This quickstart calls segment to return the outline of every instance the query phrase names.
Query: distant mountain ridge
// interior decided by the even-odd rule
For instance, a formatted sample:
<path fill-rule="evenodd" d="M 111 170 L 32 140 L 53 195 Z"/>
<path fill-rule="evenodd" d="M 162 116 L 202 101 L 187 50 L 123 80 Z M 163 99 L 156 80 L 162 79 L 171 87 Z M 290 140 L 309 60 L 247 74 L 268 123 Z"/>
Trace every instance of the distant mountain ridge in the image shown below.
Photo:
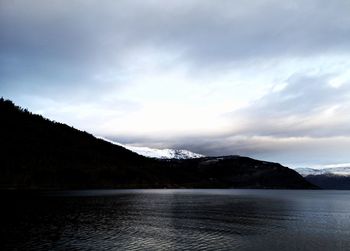
<path fill-rule="evenodd" d="M 202 158 L 206 156 L 201 154 L 195 153 L 187 150 L 179 149 L 181 150 L 173 149 L 159 149 L 147 147 L 134 146 L 130 145 L 124 144 L 107 139 L 103 137 L 98 137 L 111 143 L 117 145 L 121 146 L 140 155 L 147 157 L 161 159 L 185 159 Z"/>
<path fill-rule="evenodd" d="M 342 166 L 340 167 L 332 167 L 319 169 L 311 168 L 300 168 L 294 169 L 299 173 L 308 181 L 313 184 L 322 188 L 327 189 L 346 189 L 346 190 L 350 189 L 350 167 Z"/>
<path fill-rule="evenodd" d="M 349 176 L 350 176 L 350 167 L 331 167 L 329 168 L 324 168 L 320 169 L 312 168 L 296 168 L 295 170 L 303 176 L 314 175 L 328 174 L 332 175 Z"/>
<path fill-rule="evenodd" d="M 62 123 L 51 121 L 15 105 L 9 100 L 0 98 L 0 145 L 1 151 L 0 180 L 0 189 L 86 189 L 117 188 L 258 188 L 311 189 L 316 188 L 296 172 L 277 163 L 266 162 L 239 156 L 208 157 L 185 159 L 158 159 L 145 157 L 119 146 L 95 137 L 87 132 L 80 131 Z"/>

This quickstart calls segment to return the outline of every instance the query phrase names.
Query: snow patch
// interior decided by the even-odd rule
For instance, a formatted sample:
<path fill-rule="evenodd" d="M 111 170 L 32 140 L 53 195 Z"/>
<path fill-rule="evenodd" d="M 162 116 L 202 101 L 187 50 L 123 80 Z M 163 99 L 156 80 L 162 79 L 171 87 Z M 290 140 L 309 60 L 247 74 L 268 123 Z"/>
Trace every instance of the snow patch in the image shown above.
<path fill-rule="evenodd" d="M 153 158 L 164 159 L 187 159 L 200 158 L 205 157 L 204 155 L 196 153 L 187 150 L 167 149 L 158 149 L 147 147 L 134 146 L 112 141 L 102 137 L 97 137 L 99 138 L 106 141 L 116 145 L 121 146 L 129 150 L 144 156 Z"/>
<path fill-rule="evenodd" d="M 348 165 L 347 167 L 343 166 L 341 167 L 334 167 L 318 169 L 310 168 L 296 168 L 295 171 L 296 171 L 303 176 L 314 175 L 319 175 L 330 174 L 342 176 L 350 176 L 350 168 Z"/>

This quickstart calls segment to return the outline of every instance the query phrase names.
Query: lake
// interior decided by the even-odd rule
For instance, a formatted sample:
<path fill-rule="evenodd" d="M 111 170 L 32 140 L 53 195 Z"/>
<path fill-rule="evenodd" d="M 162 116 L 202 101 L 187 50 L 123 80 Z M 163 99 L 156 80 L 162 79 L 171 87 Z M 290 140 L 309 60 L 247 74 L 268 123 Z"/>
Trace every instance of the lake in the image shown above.
<path fill-rule="evenodd" d="M 166 189 L 148 190 L 99 190 L 29 193 L 2 192 L 1 217 L 1 250 L 203 250 L 350 250 L 350 191 L 304 190 L 253 190 L 231 189 Z"/>

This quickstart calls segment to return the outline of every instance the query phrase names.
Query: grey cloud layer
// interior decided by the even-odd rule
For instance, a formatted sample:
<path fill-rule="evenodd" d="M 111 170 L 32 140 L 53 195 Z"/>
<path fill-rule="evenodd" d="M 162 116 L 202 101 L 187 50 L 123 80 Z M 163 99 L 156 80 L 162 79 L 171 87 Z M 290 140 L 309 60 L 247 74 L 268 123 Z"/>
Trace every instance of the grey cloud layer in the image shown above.
<path fill-rule="evenodd" d="M 343 84 L 342 86 L 336 88 L 331 86 L 329 82 L 329 76 L 294 76 L 289 79 L 286 87 L 281 91 L 269 93 L 245 109 L 233 113 L 229 115 L 235 120 L 241 121 L 241 128 L 235 133 L 240 134 L 263 136 L 292 137 L 321 137 L 350 135 L 350 119 L 348 116 L 350 109 L 350 83 Z"/>
<path fill-rule="evenodd" d="M 42 83 L 50 84 L 54 76 L 57 81 L 53 85 L 70 85 L 84 82 L 88 83 L 92 82 L 92 75 L 111 67 L 118 71 L 119 64 L 125 54 L 139 47 L 147 47 L 162 48 L 181 52 L 185 60 L 204 67 L 219 63 L 236 62 L 242 60 L 255 60 L 260 57 L 312 56 L 321 53 L 341 53 L 349 50 L 350 30 L 350 1 L 342 0 L 321 2 L 314 0 L 295 1 L 291 3 L 285 1 L 263 0 L 246 3 L 235 1 L 172 1 L 165 4 L 161 1 L 4 1 L 0 5 L 0 25 L 1 85 L 11 89 L 15 85 Z"/>
<path fill-rule="evenodd" d="M 137 70 L 129 72 L 129 67 L 141 57 L 137 52 L 147 49 L 179 55 L 175 62 L 171 61 L 169 68 L 181 64 L 186 64 L 194 76 L 201 71 L 217 76 L 225 73 L 226 68 L 253 67 L 260 62 L 287 62 L 296 58 L 315 58 L 348 55 L 350 51 L 350 0 L 319 1 L 315 0 L 282 1 L 276 0 L 234 1 L 206 1 L 202 0 L 160 1 L 69 0 L 65 1 L 26 0 L 0 0 L 0 95 L 16 99 L 22 95 L 33 97 L 44 97 L 61 103 L 67 102 L 69 107 L 79 106 L 83 101 L 101 111 L 108 107 L 118 107 L 115 117 L 124 111 L 139 110 L 139 104 L 126 100 L 110 100 L 108 94 L 128 85 L 128 74 L 138 74 Z M 330 148 L 339 145 L 339 160 L 345 159 L 346 149 L 350 144 L 350 124 L 349 83 L 333 89 L 329 84 L 331 76 L 321 73 L 310 76 L 304 72 L 295 74 L 292 68 L 286 79 L 287 84 L 284 89 L 268 93 L 245 108 L 225 115 L 232 123 L 234 129 L 212 135 L 171 139 L 134 139 L 129 135 L 118 135 L 126 141 L 143 142 L 162 141 L 164 146 L 186 147 L 210 155 L 236 153 L 261 157 L 284 156 L 280 159 L 291 159 L 294 152 L 309 158 L 298 149 L 311 149 L 318 146 L 319 152 L 336 154 Z M 317 153 L 308 159 L 317 160 Z M 109 79 L 109 72 L 113 72 L 113 78 Z M 125 59 L 131 64 L 125 67 Z"/>

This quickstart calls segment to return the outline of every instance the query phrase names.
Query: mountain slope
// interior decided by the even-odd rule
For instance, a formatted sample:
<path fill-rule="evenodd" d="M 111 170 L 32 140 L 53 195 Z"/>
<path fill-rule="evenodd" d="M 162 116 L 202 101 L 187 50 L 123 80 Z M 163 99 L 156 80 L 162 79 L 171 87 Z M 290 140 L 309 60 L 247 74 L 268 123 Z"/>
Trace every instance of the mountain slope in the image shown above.
<path fill-rule="evenodd" d="M 1 151 L 0 188 L 45 189 L 109 188 L 157 188 L 161 187 L 208 188 L 227 188 L 231 187 L 246 188 L 315 188 L 294 171 L 275 163 L 265 162 L 237 156 L 213 157 L 179 160 L 160 160 L 143 157 L 124 148 L 96 138 L 90 134 L 75 129 L 66 125 L 51 121 L 14 105 L 11 101 L 0 99 L 0 140 Z"/>
<path fill-rule="evenodd" d="M 147 165 L 149 160 L 120 146 L 116 146 L 112 144 L 96 138 L 89 134 L 60 123 L 54 122 L 15 106 L 11 101 L 0 100 L 0 114 L 1 118 L 0 130 L 2 154 L 0 183 L 4 186 L 10 186 L 13 184 L 26 187 L 37 186 L 75 186 L 75 184 L 82 186 L 100 186 L 102 183 L 107 185 L 112 183 L 107 174 L 113 169 L 118 171 L 118 175 L 122 180 L 124 174 L 136 172 L 135 170 L 146 163 Z M 141 171 L 140 175 L 148 176 Z"/>
<path fill-rule="evenodd" d="M 162 160 L 162 162 L 167 163 L 171 169 L 179 170 L 179 173 L 188 173 L 192 176 L 195 176 L 204 182 L 207 187 L 228 188 L 277 188 L 300 189 L 318 188 L 308 182 L 300 175 L 293 170 L 276 163 L 257 160 L 248 157 L 236 156 L 222 156 L 220 157 L 208 157 L 195 159 L 179 160 Z M 183 178 L 174 176 L 173 178 L 181 180 Z"/>

